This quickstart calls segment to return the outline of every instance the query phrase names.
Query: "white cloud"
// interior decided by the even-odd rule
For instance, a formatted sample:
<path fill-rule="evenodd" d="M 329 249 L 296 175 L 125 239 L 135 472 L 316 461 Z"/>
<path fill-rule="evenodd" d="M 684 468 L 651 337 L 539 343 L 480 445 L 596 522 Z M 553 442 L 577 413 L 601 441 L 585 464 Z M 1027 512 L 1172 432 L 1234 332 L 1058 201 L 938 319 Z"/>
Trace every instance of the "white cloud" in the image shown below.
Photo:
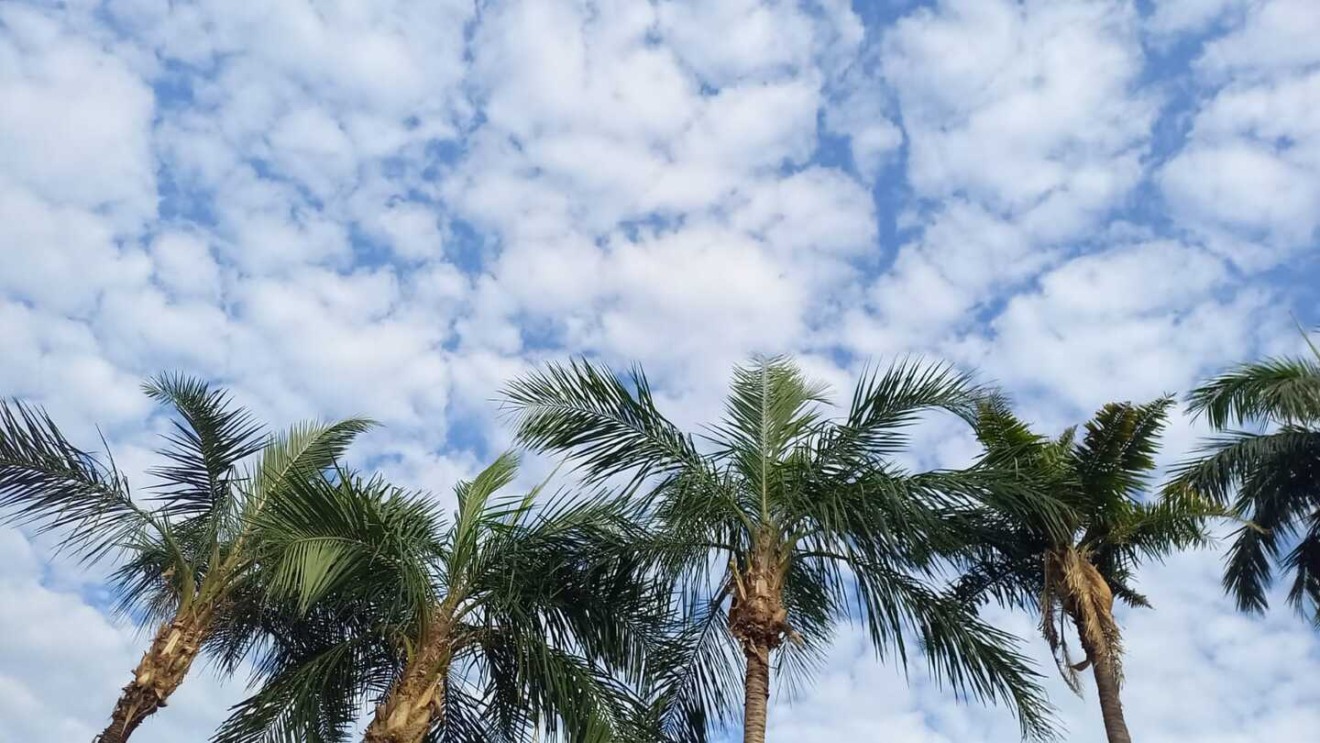
<path fill-rule="evenodd" d="M 1258 314 L 1270 298 L 1258 292 L 1228 293 L 1233 281 L 1231 270 L 1220 258 L 1201 248 L 1169 242 L 1140 242 L 1078 257 L 1041 276 L 1037 289 L 1015 296 L 992 322 L 989 336 L 969 341 L 965 351 L 991 374 L 1019 390 L 1048 399 L 1050 406 L 1069 405 L 1068 414 L 1080 419 L 1110 399 L 1143 401 L 1187 389 L 1209 370 L 1240 360 L 1261 328 Z"/>
<path fill-rule="evenodd" d="M 0 110 L 0 171 L 10 180 L 29 187 L 37 197 L 61 207 L 110 208 L 116 230 L 133 229 L 155 214 L 156 187 L 149 135 L 154 99 L 151 89 L 118 57 L 88 40 L 69 35 L 56 22 L 27 7 L 16 5 L 0 9 L 0 20 L 7 32 L 0 39 L 0 97 L 7 102 Z"/>
<path fill-rule="evenodd" d="M 1170 162 L 1160 175 L 1160 184 L 1175 211 L 1191 229 L 1210 234 L 1225 230 L 1278 247 L 1273 260 L 1278 260 L 1290 250 L 1311 243 L 1320 224 L 1320 117 L 1313 103 L 1320 94 L 1320 72 L 1303 72 L 1260 83 L 1228 85 L 1198 113 L 1186 148 Z M 1273 262 L 1246 255 L 1243 264 L 1250 266 Z"/>
<path fill-rule="evenodd" d="M 907 216 L 921 234 L 901 251 L 893 269 L 872 287 L 874 319 L 855 315 L 848 338 L 876 351 L 919 344 L 951 327 L 973 325 L 985 304 L 1017 287 L 1057 258 L 1057 248 L 1082 238 L 1138 184 L 1156 107 L 1137 87 L 1142 61 L 1135 13 L 1126 4 L 1106 2 L 1067 3 L 950 2 L 917 11 L 900 21 L 885 35 L 882 70 L 897 96 L 908 141 L 907 180 L 924 208 Z"/>

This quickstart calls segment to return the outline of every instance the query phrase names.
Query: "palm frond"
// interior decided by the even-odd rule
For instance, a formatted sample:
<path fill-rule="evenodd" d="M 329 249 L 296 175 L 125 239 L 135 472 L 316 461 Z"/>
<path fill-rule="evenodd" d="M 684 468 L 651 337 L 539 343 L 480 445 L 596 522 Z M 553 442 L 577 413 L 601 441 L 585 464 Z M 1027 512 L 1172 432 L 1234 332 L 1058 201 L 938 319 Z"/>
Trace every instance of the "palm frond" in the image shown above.
<path fill-rule="evenodd" d="M 247 410 L 234 405 L 228 392 L 211 386 L 203 380 L 178 374 L 163 374 L 151 379 L 142 386 L 145 393 L 156 402 L 171 406 L 181 419 L 172 421 L 172 431 L 164 435 L 167 445 L 161 452 L 170 464 L 154 467 L 148 471 L 161 482 L 154 488 L 163 512 L 175 518 L 187 518 L 206 513 L 232 495 L 231 485 L 238 473 L 236 467 L 239 462 L 262 448 L 265 438 L 261 427 Z"/>
<path fill-rule="evenodd" d="M 292 426 L 269 442 L 258 461 L 251 467 L 244 479 L 246 484 L 243 505 L 243 521 L 251 521 L 268 500 L 287 484 L 317 477 L 336 465 L 354 438 L 376 425 L 372 420 L 358 418 L 350 418 L 332 423 L 306 422 Z"/>
<path fill-rule="evenodd" d="M 401 611 L 418 613 L 437 601 L 431 579 L 430 562 L 443 529 L 436 502 L 424 495 L 407 493 L 375 477 L 368 479 L 342 470 L 334 477 L 291 478 L 254 518 L 254 533 L 266 572 L 266 587 L 273 597 L 294 599 L 303 612 L 328 595 L 339 591 L 360 598 L 396 601 Z"/>
<path fill-rule="evenodd" d="M 782 357 L 756 359 L 751 365 L 736 367 L 726 404 L 725 421 L 714 430 L 721 449 L 717 456 L 729 460 L 754 487 L 753 495 L 754 511 L 768 519 L 770 511 L 770 491 L 775 485 L 777 466 L 794 444 L 811 433 L 820 419 L 819 406 L 827 403 L 824 386 L 808 381 L 794 363 Z"/>
<path fill-rule="evenodd" d="M 693 443 L 656 409 L 649 383 L 640 369 L 634 369 L 627 381 L 587 360 L 575 360 L 566 366 L 553 364 L 508 384 L 503 394 L 504 404 L 516 423 L 516 434 L 523 443 L 537 451 L 569 454 L 589 484 L 629 472 L 638 480 L 679 469 L 705 466 Z"/>
<path fill-rule="evenodd" d="M 942 410 L 953 414 L 970 423 L 974 422 L 978 406 L 990 393 L 987 389 L 977 386 L 971 376 L 948 364 L 930 363 L 914 358 L 899 360 L 885 369 L 864 373 L 856 386 L 844 422 L 822 439 L 817 456 L 825 463 L 837 462 L 846 468 L 858 460 L 896 453 L 906 445 L 906 429 L 918 421 L 923 414 Z"/>
<path fill-rule="evenodd" d="M 1154 457 L 1158 449 L 1160 435 L 1174 401 L 1170 396 L 1146 404 L 1110 403 L 1101 408 L 1085 427 L 1085 435 L 1076 448 L 1076 468 L 1083 492 L 1096 500 L 1111 492 L 1134 497 L 1146 485 L 1155 467 Z"/>
<path fill-rule="evenodd" d="M 1166 492 L 1189 488 L 1216 505 L 1231 504 L 1239 494 L 1239 488 L 1249 479 L 1258 477 L 1258 493 L 1267 479 L 1282 484 L 1286 475 L 1295 471 L 1297 463 L 1307 465 L 1320 459 L 1320 432 L 1293 426 L 1285 426 L 1279 430 L 1264 434 L 1240 431 L 1230 431 L 1208 440 L 1198 452 L 1198 456 L 1175 467 Z M 1241 506 L 1250 506 L 1249 499 L 1236 498 Z M 1308 483 L 1300 482 L 1303 489 Z M 1310 486 L 1320 485 L 1320 480 Z"/>
<path fill-rule="evenodd" d="M 1276 358 L 1241 365 L 1195 388 L 1187 397 L 1189 408 L 1194 415 L 1203 416 L 1216 429 L 1270 421 L 1298 424 L 1320 422 L 1320 359 Z"/>
<path fill-rule="evenodd" d="M 488 507 L 496 492 L 514 480 L 518 465 L 518 456 L 512 452 L 504 452 L 470 482 L 460 482 L 455 488 L 458 507 L 452 540 L 450 562 L 452 569 L 459 570 L 476 556 L 479 541 L 483 533 L 483 528 L 511 515 L 520 508 L 524 510 L 528 507 L 521 500 L 509 507 L 497 508 L 493 513 Z"/>
<path fill-rule="evenodd" d="M 61 546 L 86 561 L 97 560 L 116 550 L 129 547 L 143 530 L 155 526 L 155 522 L 133 502 L 125 479 L 111 461 L 105 464 L 71 443 L 43 410 L 15 401 L 0 401 L 0 518 L 9 523 L 34 526 L 39 532 L 57 532 Z"/>
<path fill-rule="evenodd" d="M 873 645 L 882 656 L 894 651 L 904 666 L 908 660 L 905 633 L 914 631 L 933 675 L 961 696 L 1007 704 L 1016 712 L 1025 738 L 1042 741 L 1054 737 L 1054 722 L 1037 673 L 1029 669 L 1029 661 L 1015 650 L 1017 639 L 982 622 L 970 608 L 949 596 L 932 590 L 904 571 L 873 561 L 857 571 L 858 608 Z"/>
<path fill-rule="evenodd" d="M 1306 617 L 1314 624 L 1320 627 L 1320 518 L 1313 515 L 1310 526 L 1305 535 L 1281 561 L 1281 567 L 1294 573 L 1294 579 L 1288 592 L 1288 601 L 1298 613 Z"/>
<path fill-rule="evenodd" d="M 740 711 L 742 696 L 741 652 L 729 631 L 727 617 L 721 600 L 692 595 L 687 601 L 682 623 L 673 638 L 651 656 L 648 691 L 662 728 L 671 739 L 705 743 L 712 727 L 732 722 Z"/>

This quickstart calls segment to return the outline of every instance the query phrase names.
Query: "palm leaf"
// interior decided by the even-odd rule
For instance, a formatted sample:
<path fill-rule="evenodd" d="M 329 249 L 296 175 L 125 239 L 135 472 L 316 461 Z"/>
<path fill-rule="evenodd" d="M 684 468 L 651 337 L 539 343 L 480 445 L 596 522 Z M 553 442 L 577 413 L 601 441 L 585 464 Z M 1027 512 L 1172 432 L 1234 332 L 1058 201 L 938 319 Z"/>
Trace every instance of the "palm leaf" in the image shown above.
<path fill-rule="evenodd" d="M 8 523 L 33 526 L 40 532 L 58 532 L 60 545 L 86 561 L 95 561 L 115 550 L 131 546 L 143 530 L 153 525 L 153 520 L 133 502 L 125 479 L 111 462 L 103 464 L 90 454 L 72 445 L 43 410 L 18 402 L 0 401 L 0 516 Z"/>
<path fill-rule="evenodd" d="M 165 374 L 153 378 L 142 386 L 146 394 L 155 401 L 172 406 L 182 420 L 172 422 L 172 431 L 164 436 L 168 445 L 161 452 L 171 463 L 148 470 L 161 482 L 155 489 L 164 513 L 177 518 L 186 518 L 206 513 L 231 496 L 231 483 L 237 475 L 236 465 L 243 459 L 260 450 L 265 442 L 261 427 L 247 410 L 234 406 L 227 391 L 213 387 L 202 380 L 177 374 Z"/>

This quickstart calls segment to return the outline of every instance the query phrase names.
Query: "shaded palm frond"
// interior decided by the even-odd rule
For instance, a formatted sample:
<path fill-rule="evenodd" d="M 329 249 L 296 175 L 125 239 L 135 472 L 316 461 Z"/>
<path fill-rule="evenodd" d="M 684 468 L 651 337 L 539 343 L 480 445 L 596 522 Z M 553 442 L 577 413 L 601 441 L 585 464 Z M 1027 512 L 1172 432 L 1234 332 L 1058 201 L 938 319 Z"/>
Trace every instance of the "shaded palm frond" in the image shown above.
<path fill-rule="evenodd" d="M 0 518 L 9 523 L 34 526 L 39 532 L 57 532 L 60 546 L 84 560 L 94 561 L 120 549 L 130 548 L 144 530 L 158 530 L 159 523 L 135 504 L 131 497 L 127 482 L 111 461 L 105 464 L 71 443 L 43 410 L 15 401 L 0 401 Z"/>
<path fill-rule="evenodd" d="M 1205 417 L 1213 428 L 1222 429 L 1235 425 L 1266 422 L 1279 422 L 1287 424 L 1305 424 L 1320 421 L 1320 356 L 1316 359 L 1278 358 L 1241 365 L 1195 388 L 1188 396 L 1189 409 L 1195 415 Z"/>
<path fill-rule="evenodd" d="M 265 439 L 262 427 L 246 409 L 234 405 L 228 392 L 197 378 L 176 374 L 163 374 L 151 379 L 142 386 L 145 393 L 156 402 L 171 406 L 181 419 L 171 422 L 172 430 L 164 435 L 166 446 L 161 452 L 169 463 L 151 468 L 148 472 L 160 481 L 155 490 L 163 512 L 175 518 L 188 518 L 209 513 L 231 496 L 238 462 L 262 449 Z"/>

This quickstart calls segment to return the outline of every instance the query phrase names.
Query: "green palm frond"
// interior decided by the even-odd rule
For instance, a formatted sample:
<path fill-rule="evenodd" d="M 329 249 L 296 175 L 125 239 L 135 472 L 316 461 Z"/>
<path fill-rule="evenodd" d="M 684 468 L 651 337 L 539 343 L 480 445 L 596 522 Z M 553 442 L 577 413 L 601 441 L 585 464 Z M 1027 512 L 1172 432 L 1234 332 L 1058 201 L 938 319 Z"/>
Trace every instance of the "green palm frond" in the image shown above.
<path fill-rule="evenodd" d="M 244 478 L 246 495 L 244 504 L 245 516 L 249 518 L 262 507 L 266 500 L 287 484 L 315 477 L 334 466 L 355 438 L 377 424 L 368 419 L 350 418 L 332 423 L 306 422 L 295 425 L 276 437 L 263 449 L 261 457 L 250 468 Z"/>
<path fill-rule="evenodd" d="M 1320 519 L 1314 519 L 1307 533 L 1298 541 L 1296 545 L 1280 562 L 1282 569 L 1293 571 L 1294 577 L 1287 597 L 1289 602 L 1297 612 L 1309 618 L 1312 623 L 1320 626 Z"/>
<path fill-rule="evenodd" d="M 736 367 L 726 406 L 725 421 L 714 430 L 721 450 L 716 456 L 725 457 L 738 469 L 744 479 L 754 487 L 752 503 L 753 511 L 767 519 L 770 514 L 769 492 L 773 480 L 779 477 L 778 466 L 793 445 L 813 431 L 820 419 L 819 406 L 826 403 L 824 386 L 809 382 L 796 366 L 784 358 L 756 359 L 752 365 Z"/>
<path fill-rule="evenodd" d="M 910 358 L 901 360 L 884 369 L 864 373 L 855 388 L 844 421 L 821 431 L 813 458 L 821 470 L 845 477 L 859 467 L 872 466 L 884 458 L 902 451 L 907 443 L 906 430 L 928 413 L 939 411 L 951 413 L 968 422 L 974 421 L 978 405 L 990 395 L 989 389 L 978 386 L 970 375 L 959 371 L 951 365 L 925 362 L 919 359 Z"/>
<path fill-rule="evenodd" d="M 1271 421 L 1298 424 L 1320 422 L 1320 359 L 1276 358 L 1259 362 L 1243 364 L 1195 388 L 1188 396 L 1189 408 L 1194 415 L 1203 415 L 1213 428 L 1222 429 L 1231 426 Z"/>
<path fill-rule="evenodd" d="M 882 650 L 892 648 L 902 659 L 907 657 L 906 636 L 910 630 L 918 638 L 933 675 L 962 695 L 979 700 L 1005 702 L 1017 711 L 1024 738 L 1047 741 L 1055 736 L 1055 721 L 1045 698 L 1039 675 L 1030 670 L 1025 658 L 1015 650 L 1017 639 L 984 623 L 964 604 L 954 598 L 937 592 L 905 572 L 880 563 L 870 563 L 857 572 L 858 603 L 873 645 Z"/>
<path fill-rule="evenodd" d="M 741 652 L 729 631 L 726 613 L 720 599 L 711 600 L 701 596 L 690 596 L 685 603 L 685 609 L 679 629 L 672 638 L 652 653 L 649 692 L 663 731 L 673 740 L 705 743 L 712 727 L 729 724 L 739 716 L 742 699 Z"/>
<path fill-rule="evenodd" d="M 199 379 L 178 374 L 164 374 L 153 378 L 143 385 L 144 392 L 156 402 L 171 406 L 181 419 L 172 421 L 172 431 L 164 436 L 167 445 L 161 452 L 170 463 L 148 470 L 160 482 L 155 488 L 163 512 L 174 518 L 187 518 L 207 513 L 230 497 L 239 462 L 260 450 L 266 441 L 262 428 L 248 411 L 234 405 L 228 393 Z"/>
<path fill-rule="evenodd" d="M 429 564 L 443 526 L 435 501 L 424 495 L 407 493 L 375 477 L 368 479 L 342 471 L 333 478 L 291 479 L 254 519 L 254 539 L 265 556 L 267 589 L 273 597 L 293 599 L 303 612 L 328 595 L 337 592 L 397 601 L 401 610 L 416 613 L 436 601 Z"/>
<path fill-rule="evenodd" d="M 700 465 L 702 461 L 690 437 L 682 433 L 657 411 L 648 380 L 640 369 L 635 369 L 626 381 L 608 370 L 584 360 L 575 360 L 566 366 L 553 364 L 510 383 L 504 391 L 505 409 L 512 412 L 518 438 L 531 447 L 548 450 L 571 451 L 580 470 L 588 482 L 599 482 L 630 470 L 637 479 Z"/>
<path fill-rule="evenodd" d="M 476 557 L 479 542 L 486 528 L 507 518 L 516 517 L 519 511 L 525 511 L 529 506 L 520 500 L 515 503 L 496 503 L 492 510 L 491 501 L 497 491 L 511 483 L 515 476 L 518 465 L 517 455 L 512 452 L 506 452 L 500 456 L 470 482 L 461 482 L 454 488 L 458 505 L 451 547 L 450 565 L 455 569 L 460 569 Z"/>
<path fill-rule="evenodd" d="M 291 606 L 269 605 L 260 621 L 267 640 L 255 657 L 254 680 L 263 682 L 254 693 L 233 707 L 229 718 L 218 729 L 213 738 L 216 743 L 335 743 L 350 740 L 363 706 L 384 691 L 391 679 L 386 670 L 396 662 L 396 649 L 392 636 L 390 607 L 353 600 L 316 606 L 310 613 L 299 613 Z"/>
<path fill-rule="evenodd" d="M 1147 404 L 1111 403 L 1101 408 L 1085 426 L 1085 435 L 1076 448 L 1076 469 L 1082 492 L 1096 498 L 1111 492 L 1135 496 L 1147 485 L 1155 467 L 1154 457 L 1158 449 L 1160 435 L 1167 421 L 1168 412 L 1174 403 L 1172 397 L 1164 397 Z"/>
<path fill-rule="evenodd" d="M 1273 479 L 1281 484 L 1297 463 L 1308 463 L 1320 458 L 1320 432 L 1295 426 L 1285 426 L 1275 431 L 1264 434 L 1240 431 L 1229 431 L 1207 440 L 1198 452 L 1198 456 L 1175 467 L 1167 490 L 1190 489 L 1214 503 L 1224 505 L 1236 502 L 1236 506 L 1249 508 L 1251 499 L 1239 497 L 1239 488 L 1248 480 L 1254 478 Z"/>
<path fill-rule="evenodd" d="M 1224 586 L 1244 612 L 1263 612 L 1268 606 L 1268 591 L 1274 577 L 1274 564 L 1295 573 L 1294 586 L 1302 586 L 1290 600 L 1299 609 L 1304 608 L 1300 601 L 1311 582 L 1307 550 L 1283 555 L 1284 546 L 1300 531 L 1314 529 L 1320 510 L 1320 432 L 1292 425 L 1286 425 L 1269 433 L 1229 432 L 1207 442 L 1199 457 L 1178 466 L 1165 492 L 1203 498 L 1217 507 L 1224 508 L 1247 523 L 1233 533 L 1225 567 Z"/>
<path fill-rule="evenodd" d="M 72 444 L 43 410 L 15 401 L 0 401 L 0 516 L 5 522 L 33 526 L 40 532 L 56 532 L 61 546 L 84 560 L 94 561 L 120 549 L 129 548 L 144 530 L 156 528 L 157 522 L 133 502 L 126 480 L 111 461 L 104 464 L 90 454 Z"/>

